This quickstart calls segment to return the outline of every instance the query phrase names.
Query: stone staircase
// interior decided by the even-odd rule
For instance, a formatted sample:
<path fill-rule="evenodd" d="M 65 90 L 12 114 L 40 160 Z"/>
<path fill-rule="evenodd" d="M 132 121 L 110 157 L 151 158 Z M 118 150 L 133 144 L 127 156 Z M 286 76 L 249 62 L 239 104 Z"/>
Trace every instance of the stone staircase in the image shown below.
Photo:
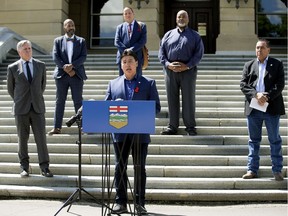
<path fill-rule="evenodd" d="M 171 136 L 163 136 L 159 133 L 168 123 L 168 114 L 164 80 L 162 69 L 156 55 L 152 53 L 150 57 L 150 63 L 148 68 L 143 74 L 155 79 L 160 96 L 162 110 L 156 119 L 156 132 L 149 147 L 149 153 L 147 161 L 147 200 L 160 201 L 183 201 L 187 202 L 200 201 L 233 201 L 237 202 L 246 201 L 287 201 L 287 137 L 287 115 L 281 119 L 281 134 L 283 139 L 284 169 L 285 181 L 277 182 L 272 179 L 269 146 L 265 129 L 261 149 L 261 165 L 259 173 L 260 178 L 251 180 L 244 180 L 240 177 L 246 172 L 247 154 L 247 137 L 246 119 L 243 113 L 244 97 L 240 91 L 239 84 L 244 63 L 255 56 L 206 55 L 199 67 L 197 86 L 197 106 L 196 111 L 198 136 L 190 137 L 185 135 L 183 125 L 179 131 L 179 135 Z M 78 187 L 78 146 L 76 142 L 78 138 L 78 127 L 74 125 L 68 129 L 64 123 L 74 114 L 70 92 L 66 103 L 65 116 L 63 124 L 63 134 L 54 136 L 47 136 L 48 145 L 54 178 L 45 178 L 39 175 L 36 146 L 32 135 L 30 139 L 29 149 L 31 160 L 31 177 L 25 179 L 20 178 L 17 154 L 17 138 L 14 118 L 11 114 L 12 101 L 6 90 L 6 73 L 7 65 L 15 61 L 18 56 L 9 56 L 0 66 L 0 185 L 0 197 L 18 197 L 67 199 Z M 85 81 L 84 94 L 84 100 L 94 99 L 103 101 L 108 82 L 119 74 L 115 65 L 115 56 L 107 54 L 90 54 L 85 64 L 89 80 Z M 101 194 L 101 175 L 102 155 L 101 134 L 83 134 L 82 139 L 82 186 L 100 200 Z M 55 101 L 55 85 L 52 75 L 54 67 L 51 56 L 37 55 L 36 58 L 46 62 L 48 71 L 47 76 L 47 86 L 45 91 L 47 131 L 52 130 Z M 133 184 L 133 169 L 130 162 L 128 169 L 130 180 Z M 284 61 L 285 69 L 287 76 L 287 56 L 276 56 Z M 286 85 L 284 93 L 287 113 L 288 95 Z M 111 153 L 111 163 L 114 164 L 113 155 Z M 113 175 L 114 166 L 111 166 L 111 174 Z"/>

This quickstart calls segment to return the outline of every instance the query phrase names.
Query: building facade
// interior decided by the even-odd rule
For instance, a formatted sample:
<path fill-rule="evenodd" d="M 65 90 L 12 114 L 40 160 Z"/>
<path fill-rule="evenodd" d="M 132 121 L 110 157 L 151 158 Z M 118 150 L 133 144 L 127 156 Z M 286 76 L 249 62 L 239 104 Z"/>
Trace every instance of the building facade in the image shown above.
<path fill-rule="evenodd" d="M 136 20 L 147 23 L 147 45 L 150 51 L 154 51 L 158 50 L 160 40 L 165 32 L 175 27 L 176 13 L 180 10 L 184 9 L 189 13 L 190 27 L 198 31 L 202 38 L 205 46 L 205 53 L 234 54 L 241 54 L 254 53 L 254 47 L 258 37 L 266 38 L 271 41 L 272 49 L 274 53 L 287 53 L 287 0 L 149 0 L 40 0 L 15 0 L 11 1 L 5 0 L 0 0 L 0 27 L 7 27 L 42 47 L 48 52 L 51 52 L 54 38 L 63 34 L 63 22 L 66 18 L 70 18 L 75 21 L 76 29 L 76 33 L 86 39 L 90 53 L 114 52 L 115 48 L 113 45 L 116 26 L 123 22 L 122 14 L 122 10 L 125 6 L 129 6 L 134 9 Z"/>

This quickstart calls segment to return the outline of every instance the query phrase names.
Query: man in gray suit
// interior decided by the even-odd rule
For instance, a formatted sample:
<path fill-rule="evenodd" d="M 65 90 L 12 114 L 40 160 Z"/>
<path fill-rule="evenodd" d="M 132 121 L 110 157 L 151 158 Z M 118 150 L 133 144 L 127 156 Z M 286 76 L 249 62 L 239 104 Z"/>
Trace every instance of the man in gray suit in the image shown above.
<path fill-rule="evenodd" d="M 30 132 L 30 125 L 31 125 L 37 147 L 39 165 L 41 170 L 41 174 L 46 177 L 52 177 L 53 175 L 49 168 L 49 158 L 46 139 L 45 118 L 45 106 L 43 94 L 46 86 L 46 68 L 45 63 L 33 58 L 32 55 L 32 46 L 30 41 L 26 40 L 23 40 L 17 43 L 17 49 L 20 59 L 17 61 L 9 65 L 7 69 L 7 87 L 9 95 L 11 96 L 14 102 L 12 112 L 15 117 L 15 122 L 17 127 L 18 141 L 19 148 L 18 149 L 18 154 L 20 163 L 21 173 L 20 172 L 21 177 L 29 177 L 29 166 L 28 143 Z"/>

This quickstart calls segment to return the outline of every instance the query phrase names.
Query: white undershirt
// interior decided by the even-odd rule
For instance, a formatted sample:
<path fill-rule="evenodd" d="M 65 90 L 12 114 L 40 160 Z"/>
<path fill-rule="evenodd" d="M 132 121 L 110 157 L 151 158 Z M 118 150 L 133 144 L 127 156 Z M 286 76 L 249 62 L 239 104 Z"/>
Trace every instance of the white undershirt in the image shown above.
<path fill-rule="evenodd" d="M 73 49 L 73 42 L 71 41 L 64 40 L 66 41 L 66 46 L 67 50 L 66 48 L 67 52 L 68 58 L 70 65 L 72 63 Z M 74 38 L 74 35 L 71 37 Z M 67 38 L 67 34 L 66 37 L 64 38 Z"/>
<path fill-rule="evenodd" d="M 264 78 L 265 74 L 266 68 L 268 57 L 263 61 L 265 62 L 261 63 L 258 59 L 259 76 L 259 77 L 256 87 L 257 92 L 265 92 Z"/>

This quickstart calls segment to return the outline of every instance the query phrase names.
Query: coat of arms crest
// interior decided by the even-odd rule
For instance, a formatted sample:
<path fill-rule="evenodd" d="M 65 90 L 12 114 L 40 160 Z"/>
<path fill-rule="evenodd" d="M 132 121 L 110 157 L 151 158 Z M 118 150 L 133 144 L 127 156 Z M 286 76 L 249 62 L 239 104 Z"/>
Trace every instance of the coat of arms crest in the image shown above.
<path fill-rule="evenodd" d="M 127 125 L 128 123 L 128 106 L 109 106 L 109 121 L 110 125 L 118 129 L 119 129 Z"/>

